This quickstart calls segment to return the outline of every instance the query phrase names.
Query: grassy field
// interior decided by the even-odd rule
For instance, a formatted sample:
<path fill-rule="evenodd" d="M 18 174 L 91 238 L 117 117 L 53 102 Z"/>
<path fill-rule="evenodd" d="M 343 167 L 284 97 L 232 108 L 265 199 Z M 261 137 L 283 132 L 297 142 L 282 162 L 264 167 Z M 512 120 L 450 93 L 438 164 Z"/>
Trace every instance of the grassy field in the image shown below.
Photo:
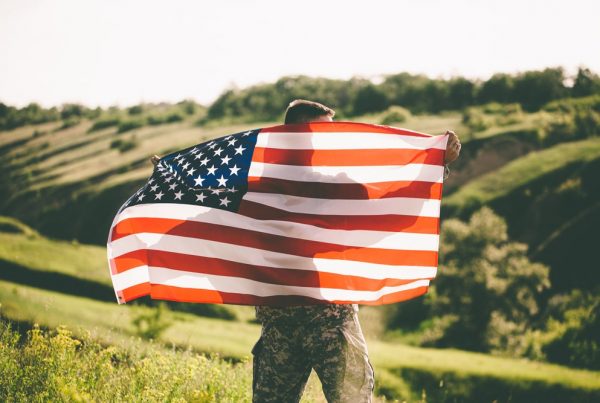
<path fill-rule="evenodd" d="M 0 281 L 0 311 L 3 317 L 22 323 L 37 323 L 48 328 L 66 325 L 79 338 L 87 334 L 100 343 L 126 349 L 137 343 L 147 343 L 135 338 L 137 332 L 132 320 L 141 315 L 146 314 L 155 308 L 130 304 L 118 306 L 115 302 L 90 299 L 67 290 L 61 292 L 48 290 L 44 287 L 12 282 L 6 279 L 7 262 L 40 274 L 51 272 L 81 280 L 94 281 L 105 286 L 110 283 L 104 261 L 103 248 L 50 240 L 36 235 L 0 233 Z M 508 388 L 518 395 L 528 390 L 553 391 L 563 397 L 565 393 L 579 393 L 586 397 L 600 389 L 600 374 L 589 371 L 575 370 L 553 365 L 453 350 L 425 349 L 387 342 L 375 337 L 378 333 L 367 328 L 377 325 L 378 318 L 372 316 L 364 323 L 371 355 L 378 377 L 378 392 L 389 397 L 409 396 L 412 400 L 419 397 L 423 389 L 431 396 L 455 396 L 485 392 L 475 390 L 487 382 L 496 385 L 490 389 L 499 393 L 500 388 Z M 166 311 L 164 319 L 171 324 L 159 340 L 167 347 L 173 346 L 198 352 L 215 353 L 242 363 L 247 361 L 253 344 L 258 338 L 260 326 L 246 321 L 250 314 L 247 307 L 241 307 L 247 316 L 234 321 L 205 318 L 181 312 Z M 66 257 L 67 264 L 60 264 L 61 256 Z M 318 389 L 313 379 L 311 388 Z M 464 390 L 465 385 L 471 385 L 469 390 Z M 47 284 L 48 289 L 56 285 Z"/>

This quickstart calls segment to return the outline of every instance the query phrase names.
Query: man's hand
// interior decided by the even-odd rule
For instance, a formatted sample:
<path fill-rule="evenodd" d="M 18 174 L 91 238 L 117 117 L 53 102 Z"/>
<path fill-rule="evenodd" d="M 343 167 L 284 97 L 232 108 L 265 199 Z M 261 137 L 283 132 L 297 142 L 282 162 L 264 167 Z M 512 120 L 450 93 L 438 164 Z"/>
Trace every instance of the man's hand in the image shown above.
<path fill-rule="evenodd" d="M 153 155 L 150 159 L 150 160 L 155 167 L 158 163 L 160 159 L 161 158 L 157 155 Z"/>
<path fill-rule="evenodd" d="M 444 162 L 446 165 L 451 163 L 457 159 L 459 155 L 461 147 L 460 141 L 457 135 L 452 131 L 446 131 L 445 134 L 449 135 L 445 156 L 445 160 Z"/>

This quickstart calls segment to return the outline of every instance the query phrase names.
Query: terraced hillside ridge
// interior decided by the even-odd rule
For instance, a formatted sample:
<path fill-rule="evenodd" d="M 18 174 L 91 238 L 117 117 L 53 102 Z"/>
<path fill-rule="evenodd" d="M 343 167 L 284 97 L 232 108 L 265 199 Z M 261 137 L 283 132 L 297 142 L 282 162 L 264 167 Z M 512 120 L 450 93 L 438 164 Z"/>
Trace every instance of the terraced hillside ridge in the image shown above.
<path fill-rule="evenodd" d="M 124 201 L 150 176 L 152 168 L 148 158 L 154 154 L 163 154 L 230 133 L 278 124 L 277 122 L 263 122 L 252 124 L 222 125 L 215 123 L 198 127 L 194 117 L 178 122 L 153 126 L 144 126 L 123 132 L 114 126 L 92 130 L 103 118 L 94 121 L 84 120 L 73 126 L 64 128 L 57 122 L 34 126 L 27 126 L 6 132 L 0 132 L 0 161 L 9 168 L 0 172 L 0 184 L 8 196 L 0 201 L 0 214 L 16 217 L 44 234 L 68 240 L 75 239 L 85 243 L 105 244 L 109 226 L 115 213 Z M 416 130 L 439 134 L 449 127 L 460 125 L 460 114 L 455 113 L 447 116 L 420 116 L 412 118 L 404 124 Z M 377 117 L 367 117 L 364 121 L 377 120 Z"/>

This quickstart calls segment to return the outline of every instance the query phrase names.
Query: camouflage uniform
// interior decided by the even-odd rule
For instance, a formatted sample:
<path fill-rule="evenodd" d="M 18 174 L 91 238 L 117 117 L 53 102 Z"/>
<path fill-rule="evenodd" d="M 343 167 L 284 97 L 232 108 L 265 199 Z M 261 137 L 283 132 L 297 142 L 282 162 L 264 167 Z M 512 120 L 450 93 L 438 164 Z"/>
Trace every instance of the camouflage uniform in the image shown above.
<path fill-rule="evenodd" d="M 263 325 L 260 338 L 252 350 L 254 356 L 253 367 L 253 402 L 298 402 L 313 367 L 321 381 L 325 396 L 329 402 L 370 402 L 374 385 L 374 371 L 369 361 L 366 344 L 358 320 L 358 306 L 329 304 L 325 305 L 282 307 L 256 307 L 257 318 Z"/>

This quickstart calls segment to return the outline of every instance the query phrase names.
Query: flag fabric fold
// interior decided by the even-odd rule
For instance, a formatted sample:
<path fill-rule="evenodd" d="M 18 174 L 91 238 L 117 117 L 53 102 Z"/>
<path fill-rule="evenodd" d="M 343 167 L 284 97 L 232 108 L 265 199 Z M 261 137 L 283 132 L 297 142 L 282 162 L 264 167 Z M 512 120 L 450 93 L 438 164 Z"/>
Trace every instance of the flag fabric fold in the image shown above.
<path fill-rule="evenodd" d="M 110 273 L 118 302 L 124 303 L 143 296 L 183 302 L 259 305 L 286 305 L 330 303 L 388 304 L 424 295 L 437 272 L 439 243 L 439 218 L 444 172 L 444 156 L 448 136 L 435 136 L 387 126 L 347 122 L 315 122 L 304 124 L 284 125 L 247 131 L 222 137 L 167 155 L 159 161 L 147 183 L 126 201 L 117 214 L 110 229 L 107 246 Z"/>

